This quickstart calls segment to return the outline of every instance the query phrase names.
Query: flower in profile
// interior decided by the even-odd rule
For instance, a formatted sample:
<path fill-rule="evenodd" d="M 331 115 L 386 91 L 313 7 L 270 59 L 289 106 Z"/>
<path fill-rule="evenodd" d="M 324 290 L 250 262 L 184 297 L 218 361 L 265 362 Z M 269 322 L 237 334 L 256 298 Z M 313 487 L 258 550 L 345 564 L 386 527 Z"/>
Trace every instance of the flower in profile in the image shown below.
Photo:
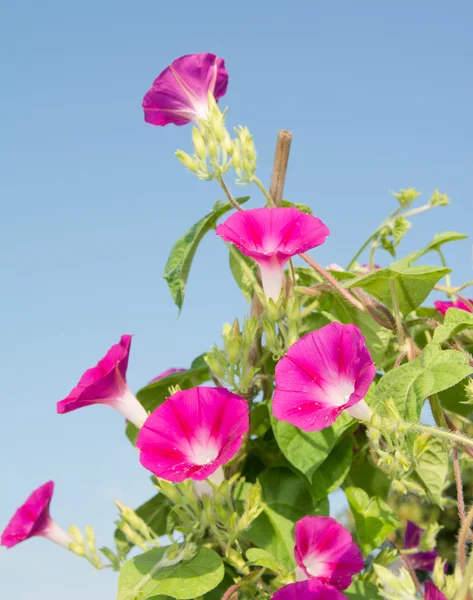
<path fill-rule="evenodd" d="M 326 585 L 315 579 L 289 584 L 277 591 L 272 597 L 273 600 L 345 600 L 348 598 L 337 589 L 329 585 Z"/>
<path fill-rule="evenodd" d="M 76 387 L 71 391 L 67 397 L 57 403 L 57 412 L 62 414 L 70 412 L 89 405 L 102 404 L 110 406 L 118 411 L 128 420 L 138 427 L 142 425 L 148 416 L 148 414 L 130 390 L 126 380 L 126 376 L 132 335 L 122 335 L 119 343 L 112 346 L 104 357 L 98 362 L 96 366 L 87 370 L 82 376 Z"/>
<path fill-rule="evenodd" d="M 438 312 L 439 312 L 444 316 L 449 308 L 455 308 L 463 310 L 472 313 L 473 311 L 473 299 L 467 299 L 467 303 L 459 299 L 455 301 L 435 301 L 434 305 Z"/>
<path fill-rule="evenodd" d="M 50 517 L 49 509 L 54 490 L 54 483 L 50 481 L 35 490 L 15 513 L 1 536 L 0 545 L 10 548 L 32 537 L 37 536 L 44 537 L 68 549 L 68 547 L 72 540 Z"/>
<path fill-rule="evenodd" d="M 170 368 L 161 373 L 152 379 L 150 380 L 149 384 L 153 383 L 160 380 L 177 373 L 185 372 L 187 370 L 183 368 Z"/>
<path fill-rule="evenodd" d="M 428 581 L 425 584 L 425 600 L 447 600 L 446 596 L 441 592 L 438 589 L 432 582 Z"/>
<path fill-rule="evenodd" d="M 429 572 L 433 571 L 436 560 L 438 556 L 438 553 L 435 549 L 430 551 L 420 551 L 409 555 L 409 560 L 414 568 L 418 570 L 428 571 Z M 409 550 L 418 547 L 424 530 L 411 521 L 407 521 L 404 539 L 404 548 Z M 445 569 L 447 569 L 447 565 L 445 563 Z"/>
<path fill-rule="evenodd" d="M 297 564 L 296 575 L 297 580 L 316 579 L 323 584 L 332 586 L 342 591 L 351 585 L 353 575 L 362 570 L 364 566 L 363 558 L 359 549 L 346 529 L 331 517 L 307 516 L 297 522 L 295 528 L 295 548 L 294 553 Z"/>
<path fill-rule="evenodd" d="M 356 325 L 348 324 L 331 323 L 318 330 L 307 334 L 290 347 L 287 353 L 277 364 L 275 374 L 276 389 L 273 399 L 273 413 L 277 419 L 288 422 L 297 427 L 306 431 L 316 431 L 330 426 L 343 410 L 355 418 L 365 421 L 371 421 L 371 411 L 364 400 L 365 395 L 374 379 L 376 370 L 360 329 Z"/>
<path fill-rule="evenodd" d="M 190 478 L 199 482 L 209 478 L 218 485 L 223 479 L 222 465 L 228 462 L 240 448 L 243 437 L 249 429 L 248 405 L 244 399 L 223 388 L 214 388 L 202 386 L 176 392 L 155 410 L 147 419 L 138 436 L 136 445 L 140 452 L 140 461 L 143 466 L 162 479 L 175 482 L 181 482 Z"/>
<path fill-rule="evenodd" d="M 294 207 L 287 208 L 260 208 L 235 212 L 223 223 L 217 227 L 216 233 L 227 242 L 233 243 L 243 254 L 252 258 L 257 262 L 260 268 L 263 287 L 267 297 L 277 301 L 282 287 L 284 266 L 291 257 L 316 247 L 324 243 L 329 234 L 329 230 L 318 218 L 300 211 Z"/>
<path fill-rule="evenodd" d="M 142 105 L 144 110 L 145 121 L 153 125 L 163 126 L 172 123 L 176 125 L 183 125 L 192 121 L 198 123 L 199 119 L 207 118 L 209 93 L 217 100 L 225 94 L 228 83 L 228 74 L 225 68 L 224 60 L 211 53 L 200 53 L 183 56 L 173 61 L 154 81 L 151 89 L 145 94 Z"/>

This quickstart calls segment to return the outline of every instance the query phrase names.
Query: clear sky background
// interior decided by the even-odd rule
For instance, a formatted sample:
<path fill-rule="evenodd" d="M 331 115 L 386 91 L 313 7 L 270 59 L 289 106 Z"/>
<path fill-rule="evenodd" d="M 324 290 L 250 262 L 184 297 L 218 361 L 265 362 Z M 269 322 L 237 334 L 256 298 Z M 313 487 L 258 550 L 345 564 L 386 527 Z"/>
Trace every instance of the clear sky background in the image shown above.
<path fill-rule="evenodd" d="M 17 0 L 3 3 L 1 14 L 1 236 L 1 345 L 0 530 L 31 491 L 50 478 L 57 483 L 51 513 L 60 524 L 95 525 L 100 545 L 112 543 L 115 497 L 135 507 L 154 494 L 150 481 L 123 433 L 123 418 L 112 410 L 98 406 L 59 417 L 54 406 L 123 333 L 134 333 L 128 380 L 135 391 L 164 368 L 185 366 L 219 339 L 222 324 L 245 312 L 246 305 L 228 271 L 226 247 L 212 234 L 200 246 L 190 278 L 184 310 L 179 319 L 161 275 L 172 244 L 221 197 L 217 184 L 197 181 L 174 157 L 175 148 L 190 150 L 190 127 L 155 128 L 143 122 L 141 100 L 157 74 L 180 55 L 209 50 L 225 58 L 231 79 L 222 106 L 229 105 L 229 125 L 246 124 L 253 133 L 260 158 L 259 176 L 268 183 L 278 129 L 289 128 L 294 134 L 285 198 L 309 204 L 333 232 L 324 246 L 312 252 L 322 264 L 347 262 L 358 246 L 396 204 L 388 191 L 414 186 L 424 191 L 426 201 L 436 187 L 452 196 L 453 205 L 419 216 L 402 247 L 405 252 L 419 248 L 437 232 L 454 229 L 472 235 L 473 83 L 472 3 L 424 0 L 389 2 L 351 0 L 271 2 L 252 0 L 228 3 L 86 0 L 80 2 Z M 0 598 L 7 600 L 114 600 L 116 585 L 115 574 L 94 572 L 87 563 L 41 539 L 34 539 L 11 550 L 0 550 Z M 456 284 L 473 278 L 470 240 L 446 248 Z M 251 190 L 255 206 L 263 202 L 257 190 Z M 385 265 L 389 257 L 380 255 L 376 261 Z"/>

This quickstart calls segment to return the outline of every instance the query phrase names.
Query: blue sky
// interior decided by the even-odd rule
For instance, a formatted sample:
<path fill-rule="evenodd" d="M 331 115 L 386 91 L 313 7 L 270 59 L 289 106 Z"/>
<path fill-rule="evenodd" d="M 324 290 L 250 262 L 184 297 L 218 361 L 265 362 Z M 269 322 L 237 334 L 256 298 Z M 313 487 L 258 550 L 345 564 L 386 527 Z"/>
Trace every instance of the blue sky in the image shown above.
<path fill-rule="evenodd" d="M 285 198 L 309 204 L 333 232 L 325 245 L 313 252 L 321 263 L 346 263 L 355 249 L 395 205 L 389 191 L 414 185 L 428 196 L 436 187 L 452 196 L 452 206 L 419 216 L 403 247 L 406 252 L 420 247 L 436 232 L 451 230 L 472 234 L 473 82 L 471 77 L 473 5 L 465 0 L 454 3 L 426 0 L 389 2 L 313 1 L 216 3 L 90 0 L 78 2 L 20 0 L 3 4 L 0 31 L 2 50 L 1 78 L 2 156 L 0 243 L 2 259 L 2 432 L 0 438 L 0 529 L 31 490 L 51 478 L 57 483 L 51 512 L 60 524 L 94 525 L 101 545 L 112 542 L 115 497 L 134 507 L 154 493 L 148 477 L 123 434 L 123 419 L 113 411 L 98 407 L 58 416 L 54 405 L 123 333 L 135 333 L 129 368 L 129 383 L 136 390 L 165 368 L 186 365 L 220 338 L 221 325 L 247 309 L 227 269 L 227 250 L 216 236 L 207 237 L 196 256 L 183 312 L 179 320 L 161 275 L 171 244 L 221 196 L 215 184 L 197 181 L 174 159 L 174 149 L 190 150 L 190 127 L 156 129 L 143 122 L 140 101 L 156 75 L 174 58 L 191 52 L 212 51 L 225 58 L 231 81 L 223 105 L 229 105 L 229 125 L 246 124 L 253 133 L 260 158 L 259 176 L 268 182 L 278 128 L 288 128 L 294 135 Z M 0 597 L 15 600 L 114 599 L 116 584 L 113 573 L 96 573 L 84 562 L 39 538 L 0 554 Z M 472 279 L 471 241 L 462 242 L 445 250 L 457 283 Z M 256 205 L 263 202 L 256 189 L 251 190 Z"/>

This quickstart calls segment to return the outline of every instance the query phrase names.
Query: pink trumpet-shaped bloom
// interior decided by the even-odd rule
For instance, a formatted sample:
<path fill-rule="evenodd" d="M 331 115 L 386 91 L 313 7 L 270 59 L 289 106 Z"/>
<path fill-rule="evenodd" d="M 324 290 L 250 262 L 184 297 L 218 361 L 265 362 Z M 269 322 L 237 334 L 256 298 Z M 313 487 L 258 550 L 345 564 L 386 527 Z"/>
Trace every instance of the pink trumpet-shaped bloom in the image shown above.
<path fill-rule="evenodd" d="M 472 313 L 473 299 L 467 299 L 469 304 L 466 303 L 459 299 L 455 301 L 435 301 L 434 304 L 435 308 L 444 316 L 449 308 L 455 308 L 463 310 Z"/>
<path fill-rule="evenodd" d="M 330 323 L 318 330 L 305 335 L 289 348 L 288 353 L 277 363 L 275 375 L 276 388 L 272 404 L 275 417 L 306 431 L 317 431 L 330 426 L 343 410 L 355 418 L 365 421 L 371 421 L 371 411 L 363 399 L 374 379 L 376 370 L 363 336 L 359 328 L 351 324 Z"/>
<path fill-rule="evenodd" d="M 313 579 L 313 580 L 294 583 L 285 586 L 279 590 L 272 596 L 272 600 L 346 600 L 347 597 L 335 588 L 329 585 L 325 585 L 317 580 Z"/>
<path fill-rule="evenodd" d="M 446 596 L 441 592 L 438 589 L 432 582 L 428 581 L 425 584 L 425 600 L 447 600 Z"/>
<path fill-rule="evenodd" d="M 123 335 L 118 344 L 113 345 L 95 367 L 89 369 L 84 373 L 76 387 L 71 391 L 67 397 L 57 403 L 57 412 L 62 414 L 70 412 L 86 406 L 97 404 L 108 405 L 120 412 L 125 418 L 140 428 L 148 416 L 148 414 L 130 390 L 126 380 L 126 376 L 132 335 Z"/>
<path fill-rule="evenodd" d="M 252 258 L 257 262 L 260 268 L 263 287 L 267 297 L 277 301 L 281 291 L 283 280 L 283 270 L 286 263 L 291 257 L 316 247 L 324 243 L 329 234 L 328 228 L 317 218 L 311 215 L 304 213 L 293 207 L 287 208 L 260 208 L 235 212 L 223 223 L 217 227 L 216 233 L 227 242 L 233 243 L 243 254 Z"/>
<path fill-rule="evenodd" d="M 420 551 L 413 554 L 409 554 L 409 559 L 413 567 L 418 570 L 428 571 L 429 572 L 433 571 L 436 559 L 439 555 L 435 549 L 430 551 Z M 404 549 L 410 549 L 418 547 L 420 542 L 421 537 L 424 530 L 411 521 L 407 521 L 407 524 L 404 539 Z M 445 570 L 447 569 L 447 565 L 445 565 Z"/>
<path fill-rule="evenodd" d="M 50 517 L 49 509 L 54 490 L 54 483 L 50 481 L 34 490 L 25 502 L 16 512 L 5 529 L 1 537 L 0 545 L 10 548 L 32 537 L 37 536 L 44 537 L 66 548 L 73 541 Z"/>
<path fill-rule="evenodd" d="M 140 463 L 158 477 L 175 482 L 181 482 L 189 478 L 200 482 L 208 478 L 233 457 L 240 448 L 243 437 L 249 429 L 248 405 L 245 400 L 223 388 L 214 388 L 201 386 L 175 393 L 162 404 L 150 415 L 139 433 L 136 444 L 140 452 Z"/>
<path fill-rule="evenodd" d="M 152 379 L 149 383 L 152 383 L 160 380 L 164 378 L 177 373 L 184 372 L 186 371 L 186 369 L 180 368 L 171 368 L 161 373 Z"/>
<path fill-rule="evenodd" d="M 172 123 L 176 125 L 183 125 L 192 121 L 196 122 L 207 117 L 208 107 L 208 97 L 211 93 L 217 100 L 225 94 L 228 83 L 228 74 L 225 68 L 224 60 L 211 53 L 202 53 L 183 56 L 175 60 L 154 80 L 152 88 L 145 94 L 142 105 L 144 110 L 145 121 L 153 125 L 163 126 Z"/>
<path fill-rule="evenodd" d="M 295 558 L 299 568 L 296 572 L 297 579 L 318 579 L 321 583 L 333 586 L 339 590 L 343 590 L 350 586 L 352 580 L 352 576 L 363 569 L 364 565 L 363 559 L 359 549 L 346 529 L 331 517 L 318 517 L 306 516 L 296 523 L 295 530 Z"/>

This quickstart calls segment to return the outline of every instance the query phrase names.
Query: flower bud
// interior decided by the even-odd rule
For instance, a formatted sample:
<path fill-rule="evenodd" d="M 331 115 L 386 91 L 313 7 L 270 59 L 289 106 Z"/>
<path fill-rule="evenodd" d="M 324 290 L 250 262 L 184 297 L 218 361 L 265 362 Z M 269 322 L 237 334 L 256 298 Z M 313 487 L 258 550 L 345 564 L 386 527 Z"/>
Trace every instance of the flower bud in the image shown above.
<path fill-rule="evenodd" d="M 398 200 L 400 205 L 405 208 L 409 206 L 421 193 L 416 190 L 412 187 L 408 189 L 401 189 L 399 193 L 392 193 Z"/>
<path fill-rule="evenodd" d="M 205 141 L 203 136 L 201 132 L 197 127 L 193 127 L 192 132 L 192 139 L 196 155 L 201 159 L 205 160 L 207 156 L 207 150 Z"/>
<path fill-rule="evenodd" d="M 84 545 L 76 542 L 73 542 L 69 544 L 69 550 L 81 557 L 85 557 L 86 555 L 86 551 Z"/>
<path fill-rule="evenodd" d="M 230 157 L 231 155 L 232 157 L 234 148 L 233 143 L 229 134 L 227 130 L 225 130 L 225 133 L 223 142 L 223 146 L 226 152 Z"/>
<path fill-rule="evenodd" d="M 204 359 L 212 373 L 217 377 L 221 379 L 225 377 L 225 371 L 214 353 L 208 353 L 204 358 Z"/>
<path fill-rule="evenodd" d="M 217 142 L 214 136 L 211 136 L 208 141 L 207 146 L 208 153 L 210 158 L 214 163 L 218 163 L 219 161 L 219 152 Z"/>
<path fill-rule="evenodd" d="M 73 525 L 71 525 L 68 530 L 71 538 L 77 543 L 83 545 L 84 543 L 84 539 L 80 530 L 77 526 Z"/>
<path fill-rule="evenodd" d="M 436 189 L 431 197 L 429 201 L 429 205 L 432 207 L 445 206 L 449 205 L 451 203 L 449 197 L 445 194 L 441 194 L 438 189 Z"/>
<path fill-rule="evenodd" d="M 178 149 L 175 153 L 176 156 L 184 166 L 192 172 L 196 173 L 198 171 L 198 167 L 195 160 L 188 154 L 183 151 L 179 150 Z"/>
<path fill-rule="evenodd" d="M 415 598 L 416 594 L 416 588 L 411 576 L 405 568 L 401 568 L 399 572 L 395 573 L 386 568 L 374 563 L 373 567 L 377 577 L 378 581 L 382 588 L 383 592 L 383 597 L 387 600 L 399 600 L 399 598 Z"/>

